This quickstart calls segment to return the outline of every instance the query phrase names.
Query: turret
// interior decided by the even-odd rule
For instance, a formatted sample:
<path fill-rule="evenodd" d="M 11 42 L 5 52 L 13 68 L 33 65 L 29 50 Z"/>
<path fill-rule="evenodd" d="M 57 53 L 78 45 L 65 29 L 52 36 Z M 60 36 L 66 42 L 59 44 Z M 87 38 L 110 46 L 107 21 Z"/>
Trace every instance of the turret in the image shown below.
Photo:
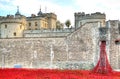
<path fill-rule="evenodd" d="M 103 13 L 98 12 L 89 14 L 85 14 L 84 12 L 79 12 L 74 14 L 75 18 L 75 27 L 77 28 L 84 24 L 88 22 L 93 22 L 97 21 L 101 22 L 102 26 L 105 26 L 106 15 Z"/>
<path fill-rule="evenodd" d="M 39 16 L 43 16 L 43 14 L 41 10 L 41 6 L 40 5 L 40 10 L 37 15 Z"/>
<path fill-rule="evenodd" d="M 17 6 L 17 13 L 16 11 L 15 16 L 16 18 L 21 17 L 21 15 L 19 11 L 19 6 Z"/>

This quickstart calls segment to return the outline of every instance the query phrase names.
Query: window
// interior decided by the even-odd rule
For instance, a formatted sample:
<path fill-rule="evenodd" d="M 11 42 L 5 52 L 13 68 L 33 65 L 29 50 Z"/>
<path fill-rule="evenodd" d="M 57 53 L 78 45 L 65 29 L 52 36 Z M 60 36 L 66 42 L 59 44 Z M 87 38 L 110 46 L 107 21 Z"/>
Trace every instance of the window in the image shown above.
<path fill-rule="evenodd" d="M 37 22 L 35 22 L 35 26 L 37 26 Z"/>
<path fill-rule="evenodd" d="M 14 32 L 14 36 L 16 36 L 16 32 Z"/>
<path fill-rule="evenodd" d="M 29 23 L 29 26 L 31 26 L 31 23 Z"/>
<path fill-rule="evenodd" d="M 28 29 L 31 30 L 31 23 L 29 23 L 29 25 Z"/>
<path fill-rule="evenodd" d="M 7 25 L 5 23 L 5 28 L 7 28 Z"/>
<path fill-rule="evenodd" d="M 120 40 L 116 40 L 115 43 L 116 45 L 120 45 Z"/>

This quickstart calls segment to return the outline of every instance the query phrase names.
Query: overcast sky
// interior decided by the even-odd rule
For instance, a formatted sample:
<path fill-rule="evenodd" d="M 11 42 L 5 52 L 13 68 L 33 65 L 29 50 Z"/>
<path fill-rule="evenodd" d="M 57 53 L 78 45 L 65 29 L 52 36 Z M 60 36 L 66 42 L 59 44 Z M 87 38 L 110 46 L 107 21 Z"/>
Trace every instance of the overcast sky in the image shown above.
<path fill-rule="evenodd" d="M 93 13 L 98 12 L 105 13 L 107 17 L 107 20 L 119 20 L 120 18 L 120 0 L 0 0 L 0 16 L 6 16 L 8 14 L 15 14 L 16 12 L 17 7 L 18 5 L 20 9 L 20 13 L 26 16 L 30 16 L 32 14 L 37 14 L 39 12 L 40 6 L 41 4 L 41 8 L 43 13 L 46 12 L 52 12 L 56 14 L 57 14 L 57 16 L 58 20 L 59 20 L 64 23 L 67 19 L 70 19 L 72 23 L 73 26 L 74 24 L 74 13 L 77 12 Z"/>

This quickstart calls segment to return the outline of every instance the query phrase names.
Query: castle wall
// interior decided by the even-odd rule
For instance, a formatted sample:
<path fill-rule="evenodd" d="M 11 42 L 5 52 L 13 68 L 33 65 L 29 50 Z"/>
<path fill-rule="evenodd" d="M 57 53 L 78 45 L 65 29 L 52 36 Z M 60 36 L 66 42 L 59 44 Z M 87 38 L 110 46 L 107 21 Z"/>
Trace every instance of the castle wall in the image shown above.
<path fill-rule="evenodd" d="M 43 29 L 47 29 L 48 28 L 47 19 L 42 17 L 36 16 L 34 17 L 28 17 L 27 20 L 27 30 L 34 30 Z"/>
<path fill-rule="evenodd" d="M 100 24 L 105 27 L 105 20 L 103 19 L 104 20 L 98 19 L 84 19 L 86 20 L 82 20 L 78 21 L 78 25 L 80 26 L 88 22 L 94 22 L 98 21 L 102 23 Z"/>
<path fill-rule="evenodd" d="M 77 57 L 78 59 L 80 55 L 80 58 L 82 58 L 78 61 L 82 60 L 82 61 L 86 62 L 90 62 L 95 65 L 97 61 L 99 56 L 98 57 L 99 53 L 99 46 L 98 42 L 99 44 L 99 38 L 98 40 L 99 36 L 99 32 L 98 28 L 100 27 L 100 23 L 98 22 L 94 22 L 90 23 L 87 23 L 79 28 L 81 29 L 79 30 L 78 30 L 74 33 L 69 36 L 68 37 L 70 48 L 74 53 L 73 52 L 73 57 L 72 57 L 73 59 Z M 71 46 L 74 44 L 77 48 Z"/>
<path fill-rule="evenodd" d="M 1 28 L 0 27 L 1 33 L 1 38 L 8 38 L 19 37 L 23 37 L 23 31 L 25 28 L 25 23 L 24 19 L 20 18 L 22 19 L 13 18 L 11 19 L 2 19 L 1 22 L 0 26 Z"/>
<path fill-rule="evenodd" d="M 118 26 L 119 21 L 117 20 L 111 20 L 113 21 L 108 21 L 108 25 L 110 33 L 109 44 L 110 44 L 109 49 L 110 54 L 109 52 L 110 55 L 110 57 L 109 55 L 111 66 L 115 69 L 120 69 L 120 44 L 116 44 L 115 41 L 118 39 L 120 39 L 120 36 Z"/>
<path fill-rule="evenodd" d="M 48 23 L 46 18 L 43 18 L 40 22 L 41 27 L 39 28 L 42 29 L 49 29 L 49 23 Z"/>
<path fill-rule="evenodd" d="M 101 26 L 100 22 L 89 22 L 78 28 L 77 30 L 70 34 L 64 37 L 53 37 L 29 38 L 25 38 L 7 39 L 0 39 L 0 66 L 3 67 L 13 67 L 16 65 L 20 65 L 25 68 L 53 68 L 72 69 L 90 69 L 98 62 L 100 50 L 99 47 L 100 43 L 99 33 L 99 27 L 101 27 Z M 109 32 L 107 39 L 107 47 L 110 50 L 106 49 L 110 63 L 113 69 L 120 69 L 119 62 L 120 57 L 119 53 L 120 49 L 120 45 L 116 45 L 114 41 L 114 40 L 118 38 L 119 35 L 117 34 L 115 35 L 118 26 L 117 23 L 117 22 L 112 21 L 114 22 L 107 23 L 110 24 L 106 27 L 110 27 Z M 53 57 L 52 66 L 51 63 L 51 52 L 54 52 L 53 53 Z M 52 47 L 52 51 L 51 50 Z"/>
<path fill-rule="evenodd" d="M 56 22 L 57 20 L 53 18 L 47 18 L 48 26 L 49 29 L 56 29 Z"/>
<path fill-rule="evenodd" d="M 33 14 L 32 15 L 31 17 L 27 17 L 27 18 L 19 13 L 19 9 L 17 13 L 14 17 L 14 15 L 8 15 L 5 17 L 0 16 L 0 38 L 11 38 L 20 37 L 24 37 L 23 35 L 23 31 L 28 30 L 33 30 L 48 29 L 56 29 L 56 25 L 57 17 L 54 13 L 43 13 L 42 16 L 37 16 Z"/>
<path fill-rule="evenodd" d="M 106 16 L 103 12 L 103 14 L 98 12 L 90 14 L 85 14 L 84 12 L 80 13 L 82 12 L 79 12 L 74 14 L 75 18 L 75 27 L 77 28 L 84 24 L 88 22 L 93 22 L 97 21 L 101 22 L 102 26 L 105 26 L 105 22 Z"/>
<path fill-rule="evenodd" d="M 48 38 L 26 38 L 8 39 L 0 39 L 0 64 L 3 68 L 3 66 L 8 67 L 14 67 L 16 64 L 21 65 L 23 66 L 21 67 L 34 68 L 50 68 L 51 66 L 51 45 L 54 53 L 52 68 L 57 68 L 76 69 L 91 69 L 96 62 L 98 58 L 98 53 L 95 52 L 98 50 L 96 47 L 97 38 L 96 40 L 97 35 L 98 35 L 96 31 L 97 28 L 98 27 L 98 23 L 87 23 L 81 28 L 80 28 L 71 34 L 70 34 L 66 37 Z M 83 30 L 87 30 L 85 32 L 81 31 Z M 92 29 L 95 28 L 96 28 L 96 29 Z M 94 37 L 95 35 L 96 37 Z"/>
<path fill-rule="evenodd" d="M 51 20 L 51 27 L 52 29 L 56 29 L 56 21 L 53 17 Z"/>
<path fill-rule="evenodd" d="M 120 53 L 119 55 L 120 49 L 120 44 L 115 44 L 115 40 L 120 38 L 119 21 L 116 20 L 112 21 L 108 21 L 108 22 L 105 28 L 103 27 L 105 19 L 105 15 L 97 13 L 89 15 L 82 15 L 78 13 L 75 17 L 75 20 L 77 29 L 72 29 L 66 30 L 68 29 L 58 30 L 51 29 L 49 30 L 41 29 L 42 28 L 55 28 L 54 26 L 56 23 L 56 16 L 54 16 L 50 15 L 51 19 L 45 18 L 42 19 L 38 18 L 29 19 L 30 22 L 32 22 L 32 30 L 28 30 L 28 27 L 26 27 L 26 19 L 15 18 L 11 18 L 11 16 L 8 20 L 6 17 L 0 19 L 0 35 L 2 39 L 0 39 L 0 66 L 3 67 L 13 67 L 16 65 L 20 65 L 25 68 L 52 68 L 73 69 L 90 69 L 94 66 L 95 66 L 98 61 L 99 57 L 100 49 L 99 50 L 100 40 L 106 40 L 107 42 L 106 50 L 107 52 L 108 58 L 113 69 L 120 69 Z M 38 29 L 40 27 L 40 30 L 35 30 L 36 29 L 35 22 L 38 22 Z M 100 32 L 100 28 L 104 30 L 105 30 L 106 27 L 106 31 L 105 35 L 103 30 L 101 34 Z M 49 27 L 46 27 L 46 22 L 48 22 Z M 51 55 L 52 51 L 54 53 Z M 15 38 L 15 37 L 19 37 L 20 38 Z M 46 13 L 47 17 L 49 14 L 47 15 Z M 82 23 L 82 24 L 79 23 L 83 22 Z M 28 23 L 27 26 L 29 25 Z M 80 27 L 78 26 L 81 25 Z M 50 59 L 53 58 L 52 60 Z"/>
<path fill-rule="evenodd" d="M 27 29 L 29 30 L 33 30 L 46 29 L 55 29 L 56 27 L 57 16 L 55 14 L 51 13 L 46 13 L 42 14 L 42 16 L 38 16 L 32 15 L 31 17 L 27 17 Z M 37 25 L 36 26 L 36 24 L 37 24 Z"/>
<path fill-rule="evenodd" d="M 1 60 L 0 63 L 1 64 L 4 62 L 1 62 L 3 59 L 1 59 L 2 57 L 4 53 L 5 57 L 4 55 L 5 62 L 4 60 L 5 65 L 5 67 L 14 67 L 14 65 L 19 64 L 23 66 L 21 67 L 28 67 L 28 68 L 32 67 L 39 68 L 37 67 L 41 68 L 39 67 L 47 68 L 45 67 L 49 68 L 50 62 L 50 52 L 51 54 L 50 48 L 51 44 L 53 44 L 53 48 L 55 55 L 53 62 L 54 61 L 66 61 L 66 56 L 65 52 L 64 39 L 62 38 L 22 38 L 20 39 L 0 39 L 0 60 Z M 35 56 L 35 52 L 37 53 L 36 58 Z M 55 43 L 52 42 L 54 41 Z"/>
<path fill-rule="evenodd" d="M 56 29 L 57 16 L 53 13 L 46 13 L 48 25 L 48 28 L 52 29 Z"/>
<path fill-rule="evenodd" d="M 49 29 L 45 30 L 46 29 L 34 30 L 25 30 L 24 33 L 24 37 L 62 37 L 66 36 L 74 31 L 76 29 L 72 28 L 74 29 L 69 29 L 57 30 L 51 29 L 53 30 Z"/>

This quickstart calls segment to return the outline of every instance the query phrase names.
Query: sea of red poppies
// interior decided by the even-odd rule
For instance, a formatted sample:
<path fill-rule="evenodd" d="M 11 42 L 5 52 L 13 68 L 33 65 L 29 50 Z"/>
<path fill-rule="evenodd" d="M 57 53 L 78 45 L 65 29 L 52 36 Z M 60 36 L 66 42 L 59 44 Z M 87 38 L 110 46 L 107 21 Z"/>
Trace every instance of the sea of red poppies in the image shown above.
<path fill-rule="evenodd" d="M 4 69 L 0 69 L 0 79 L 120 79 L 120 72 L 114 71 L 112 73 L 106 74 L 100 74 L 91 72 L 91 70 L 65 70 L 49 69 L 29 69 L 17 68 L 13 68 L 7 69 L 9 68 L 2 68 Z"/>
<path fill-rule="evenodd" d="M 96 66 L 91 70 L 67 70 L 63 69 L 65 70 L 53 69 L 32 69 L 16 68 L 0 68 L 0 79 L 120 79 L 120 72 L 114 71 L 113 70 L 110 65 L 107 58 L 106 49 L 106 41 L 102 41 L 100 47 L 101 51 L 100 49 L 100 57 L 98 62 Z"/>

